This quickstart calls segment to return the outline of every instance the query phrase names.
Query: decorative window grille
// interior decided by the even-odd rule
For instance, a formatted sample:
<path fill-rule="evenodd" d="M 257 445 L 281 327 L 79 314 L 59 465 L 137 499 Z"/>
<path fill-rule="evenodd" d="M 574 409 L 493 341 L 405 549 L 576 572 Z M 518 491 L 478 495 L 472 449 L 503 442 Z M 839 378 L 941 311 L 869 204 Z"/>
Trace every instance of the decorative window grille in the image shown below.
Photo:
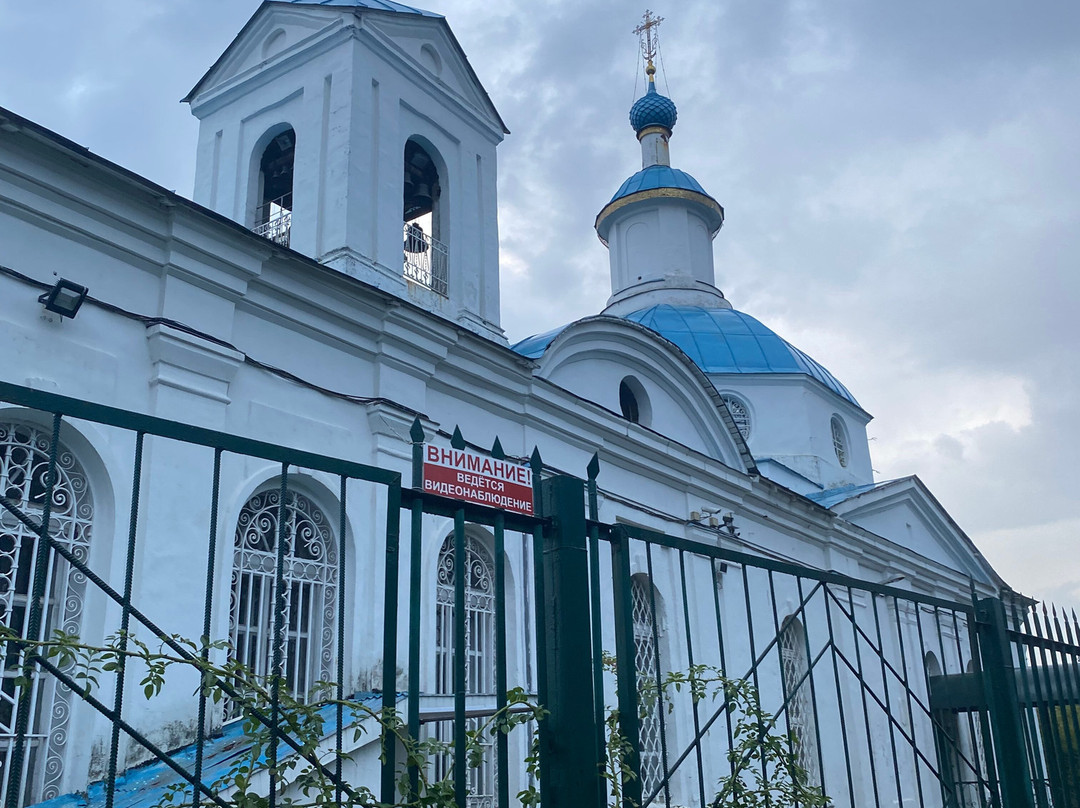
<path fill-rule="evenodd" d="M 303 494 L 289 491 L 284 511 L 284 578 L 285 610 L 281 673 L 292 697 L 305 701 L 318 681 L 331 681 L 334 675 L 336 602 L 338 582 L 337 551 L 328 519 L 322 510 Z M 274 587 L 279 529 L 280 490 L 268 490 L 252 496 L 241 510 L 235 534 L 230 613 L 231 655 L 258 677 L 273 674 Z M 226 719 L 241 717 L 240 704 L 232 703 L 226 706 Z"/>
<path fill-rule="evenodd" d="M 847 440 L 846 432 L 843 424 L 838 416 L 833 416 L 831 420 L 831 431 L 834 450 L 841 466 L 846 467 L 848 463 Z"/>
<path fill-rule="evenodd" d="M 0 803 L 8 799 L 9 765 L 14 746 L 17 703 L 28 689 L 31 697 L 31 723 L 24 755 L 21 795 L 15 802 L 26 805 L 60 796 L 69 728 L 71 692 L 50 677 L 42 677 L 35 666 L 29 684 L 21 684 L 18 657 L 11 653 L 3 658 L 0 696 Z M 46 496 L 51 433 L 31 425 L 0 422 L 0 497 L 34 520 L 41 518 Z M 35 577 L 38 536 L 5 509 L 0 511 L 0 624 L 27 637 L 32 583 Z M 57 449 L 56 478 L 52 496 L 49 525 L 50 535 L 81 561 L 87 561 L 95 505 L 86 475 L 72 452 L 62 445 Z M 46 575 L 46 600 L 41 629 L 36 639 L 43 639 L 55 630 L 79 634 L 84 601 L 85 578 L 58 554 L 50 553 Z"/>
<path fill-rule="evenodd" d="M 814 710 L 806 651 L 806 636 L 800 621 L 791 617 L 785 623 L 779 636 L 779 646 L 782 678 L 787 707 L 786 711 L 788 727 L 792 734 L 795 757 L 800 766 L 805 770 L 808 784 L 820 785 L 819 760 L 817 746 L 817 725 Z"/>
<path fill-rule="evenodd" d="M 495 692 L 495 626 L 494 561 L 487 548 L 474 538 L 466 536 L 465 596 L 466 614 L 465 629 L 465 693 L 469 696 L 493 696 Z M 454 691 L 453 671 L 454 663 L 454 592 L 455 568 L 454 538 L 450 536 L 445 539 L 438 556 L 436 602 L 436 671 L 435 692 L 439 695 L 451 695 Z M 468 769 L 468 808 L 492 808 L 496 800 L 496 770 L 493 740 L 486 736 L 481 766 Z M 451 754 L 437 757 L 435 764 L 435 779 L 442 779 L 450 774 L 453 761 Z M 440 722 L 435 725 L 435 736 L 442 741 L 451 741 L 453 737 L 453 722 Z M 470 718 L 467 725 L 470 730 L 480 729 L 484 718 Z"/>
<path fill-rule="evenodd" d="M 632 620 L 635 650 L 635 664 L 639 679 L 639 690 L 643 681 L 650 680 L 655 683 L 659 670 L 659 657 L 656 641 L 658 634 L 656 616 L 653 611 L 653 587 L 646 576 L 635 576 L 631 582 L 632 608 Z M 641 716 L 639 728 L 640 772 L 644 798 L 653 793 L 662 783 L 664 772 L 659 705 L 654 701 Z"/>
<path fill-rule="evenodd" d="M 739 432 L 745 440 L 749 439 L 751 429 L 751 425 L 749 412 L 744 402 L 740 399 L 732 395 L 723 395 L 722 399 L 725 403 Z"/>

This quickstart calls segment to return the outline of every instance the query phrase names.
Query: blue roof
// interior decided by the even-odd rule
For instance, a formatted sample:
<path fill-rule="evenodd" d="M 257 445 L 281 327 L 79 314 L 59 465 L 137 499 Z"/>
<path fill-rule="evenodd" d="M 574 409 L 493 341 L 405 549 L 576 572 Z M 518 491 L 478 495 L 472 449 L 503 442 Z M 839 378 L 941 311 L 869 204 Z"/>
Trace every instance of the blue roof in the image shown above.
<path fill-rule="evenodd" d="M 676 345 L 707 374 L 805 374 L 815 379 L 846 400 L 858 406 L 856 399 L 827 369 L 751 316 L 733 309 L 660 304 L 633 312 L 623 317 L 654 331 Z M 527 338 L 513 346 L 513 350 L 529 358 L 538 359 L 566 326 L 542 334 Z"/>
<path fill-rule="evenodd" d="M 634 174 L 623 183 L 612 198 L 611 202 L 641 191 L 663 188 L 673 188 L 697 192 L 705 196 L 709 196 L 697 180 L 684 171 L 663 165 L 651 165 Z"/>
<path fill-rule="evenodd" d="M 427 17 L 441 18 L 443 15 L 438 14 L 390 0 L 284 0 L 288 2 L 298 4 L 366 8 L 376 10 L 414 14 Z"/>
<path fill-rule="evenodd" d="M 654 82 L 650 81 L 647 93 L 636 101 L 631 108 L 629 115 L 631 126 L 638 132 L 649 126 L 661 126 L 669 130 L 673 128 L 677 119 L 677 107 L 671 99 L 658 93 Z"/>
<path fill-rule="evenodd" d="M 164 763 L 154 760 L 118 775 L 115 780 L 114 805 L 118 808 L 154 808 L 161 804 L 168 804 L 167 796 L 181 779 L 173 769 Z M 224 725 L 220 734 L 206 740 L 204 745 L 203 782 L 212 783 L 226 775 L 244 758 L 251 746 L 251 739 L 244 731 L 245 721 L 236 720 Z M 95 782 L 85 792 L 64 795 L 36 804 L 33 808 L 85 808 L 105 804 L 105 788 L 103 782 Z M 320 707 L 318 714 L 323 723 L 323 737 L 330 737 L 337 732 L 336 704 Z M 190 772 L 194 770 L 196 746 L 192 744 L 169 754 L 171 759 Z M 355 722 L 347 706 L 345 710 L 346 729 L 354 724 L 361 730 L 366 730 L 372 733 L 369 737 L 378 739 L 379 727 L 364 727 L 374 721 L 366 715 Z M 376 711 L 382 704 L 382 694 L 368 692 L 354 695 L 351 700 L 361 703 Z M 278 748 L 279 759 L 285 759 L 295 754 L 291 746 L 281 741 Z M 398 703 L 404 699 L 404 694 L 396 694 Z M 352 730 L 348 730 L 345 737 L 352 737 Z M 266 750 L 259 762 L 266 761 Z"/>
<path fill-rule="evenodd" d="M 894 481 L 883 482 L 860 485 L 848 485 L 804 495 L 809 499 L 828 509 L 832 509 L 835 505 L 884 485 L 889 484 Z"/>

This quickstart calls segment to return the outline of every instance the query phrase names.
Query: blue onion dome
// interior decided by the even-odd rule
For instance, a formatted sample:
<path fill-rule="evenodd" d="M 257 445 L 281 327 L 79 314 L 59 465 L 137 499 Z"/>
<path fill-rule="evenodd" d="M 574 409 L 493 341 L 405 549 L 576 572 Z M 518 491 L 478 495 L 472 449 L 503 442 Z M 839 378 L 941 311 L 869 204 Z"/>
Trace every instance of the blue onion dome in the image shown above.
<path fill-rule="evenodd" d="M 651 126 L 660 126 L 669 130 L 673 129 L 677 119 L 677 109 L 674 101 L 656 92 L 655 83 L 650 75 L 649 85 L 647 93 L 636 101 L 630 111 L 629 118 L 632 126 L 636 132 L 640 132 L 645 128 Z"/>

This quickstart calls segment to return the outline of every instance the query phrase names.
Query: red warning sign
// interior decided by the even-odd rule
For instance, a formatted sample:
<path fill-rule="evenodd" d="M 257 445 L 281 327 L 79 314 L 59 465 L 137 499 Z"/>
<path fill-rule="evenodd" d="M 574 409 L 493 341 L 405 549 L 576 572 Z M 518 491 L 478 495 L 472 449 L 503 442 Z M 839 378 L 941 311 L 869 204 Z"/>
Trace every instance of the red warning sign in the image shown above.
<path fill-rule="evenodd" d="M 425 445 L 424 450 L 423 477 L 424 491 L 464 501 L 533 516 L 533 498 L 532 471 L 528 466 L 504 460 L 498 460 L 469 451 Z"/>

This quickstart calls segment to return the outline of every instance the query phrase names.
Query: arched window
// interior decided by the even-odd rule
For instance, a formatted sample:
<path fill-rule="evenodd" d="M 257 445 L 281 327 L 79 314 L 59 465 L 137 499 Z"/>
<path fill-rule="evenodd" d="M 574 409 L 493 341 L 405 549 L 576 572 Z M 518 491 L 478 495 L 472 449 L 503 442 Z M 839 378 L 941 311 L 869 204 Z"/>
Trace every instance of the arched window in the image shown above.
<path fill-rule="evenodd" d="M 806 773 L 808 784 L 821 785 L 817 741 L 817 725 L 811 689 L 810 671 L 808 666 L 805 630 L 798 619 L 791 617 L 784 622 L 779 638 L 779 647 L 783 688 L 787 706 L 786 713 L 789 730 L 792 734 L 796 760 Z"/>
<path fill-rule="evenodd" d="M 646 680 L 655 683 L 660 672 L 658 642 L 659 636 L 659 622 L 653 606 L 658 609 L 656 593 L 647 575 L 636 575 L 631 579 L 632 618 L 635 652 L 635 663 L 640 687 Z M 662 732 L 659 704 L 654 701 L 641 717 L 639 728 L 640 769 L 643 796 L 651 795 L 661 783 L 664 775 Z"/>
<path fill-rule="evenodd" d="M 495 631 L 494 560 L 486 547 L 472 536 L 466 536 L 467 563 L 465 569 L 465 693 L 470 696 L 491 696 L 495 694 Z M 436 671 L 435 692 L 439 695 L 451 695 L 454 691 L 454 615 L 456 562 L 453 535 L 443 541 L 438 558 L 436 592 Z M 488 737 L 483 740 L 485 748 L 481 765 L 468 771 L 469 808 L 489 808 L 496 799 L 496 769 L 492 740 Z M 448 721 L 436 725 L 436 737 L 445 741 L 451 740 L 453 727 Z M 446 776 L 453 762 L 448 758 L 436 760 L 435 772 L 438 779 Z M 479 729 L 484 719 L 469 719 L 470 729 Z"/>
<path fill-rule="evenodd" d="M 9 785 L 9 762 L 14 746 L 17 703 L 29 687 L 34 706 L 24 759 L 20 804 L 28 805 L 60 795 L 67 740 L 70 691 L 57 687 L 54 677 L 41 675 L 35 666 L 29 684 L 21 683 L 17 657 L 10 653 L 4 657 L 0 695 L 0 800 L 6 799 Z M 47 492 L 47 477 L 51 439 L 49 431 L 27 424 L 0 421 L 0 496 L 33 521 L 41 520 Z M 4 508 L 0 512 L 0 623 L 23 637 L 27 636 L 30 606 L 39 536 Z M 52 495 L 49 525 L 50 535 L 81 561 L 87 561 L 95 505 L 85 472 L 72 452 L 61 444 L 57 449 L 56 478 Z M 51 552 L 46 573 L 46 611 L 37 639 L 43 639 L 57 629 L 79 635 L 85 589 L 85 577 L 60 556 Z"/>
<path fill-rule="evenodd" d="M 404 231 L 404 274 L 407 280 L 420 284 L 443 296 L 448 295 L 448 256 L 444 178 L 440 177 L 438 166 L 431 152 L 415 139 L 408 139 L 404 149 L 403 209 Z"/>
<path fill-rule="evenodd" d="M 846 429 L 841 419 L 838 415 L 834 415 L 831 419 L 830 423 L 833 446 L 837 459 L 841 467 L 847 467 L 848 463 L 848 442 Z"/>
<path fill-rule="evenodd" d="M 284 680 L 292 696 L 305 701 L 317 681 L 334 679 L 335 625 L 338 579 L 336 546 L 328 517 L 310 498 L 298 492 L 289 491 L 284 510 L 284 585 L 285 603 L 283 665 Z M 242 508 L 235 533 L 230 612 L 231 655 L 259 677 L 272 674 L 275 586 L 281 491 L 274 489 L 255 493 Z M 225 712 L 228 719 L 240 716 L 238 705 L 230 705 Z"/>
<path fill-rule="evenodd" d="M 259 195 L 255 211 L 254 231 L 259 234 L 287 248 L 290 243 L 291 220 L 293 205 L 293 180 L 295 156 L 295 133 L 292 128 L 288 128 L 273 137 L 264 150 L 259 162 Z"/>
<path fill-rule="evenodd" d="M 625 376 L 619 384 L 619 402 L 621 412 L 624 418 L 633 423 L 637 423 L 647 427 L 651 425 L 651 406 L 647 392 L 639 380 L 633 376 Z"/>
<path fill-rule="evenodd" d="M 722 398 L 731 415 L 736 427 L 742 436 L 744 440 L 748 440 L 751 433 L 751 422 L 749 410 L 745 402 L 738 397 L 732 394 L 723 394 Z"/>

